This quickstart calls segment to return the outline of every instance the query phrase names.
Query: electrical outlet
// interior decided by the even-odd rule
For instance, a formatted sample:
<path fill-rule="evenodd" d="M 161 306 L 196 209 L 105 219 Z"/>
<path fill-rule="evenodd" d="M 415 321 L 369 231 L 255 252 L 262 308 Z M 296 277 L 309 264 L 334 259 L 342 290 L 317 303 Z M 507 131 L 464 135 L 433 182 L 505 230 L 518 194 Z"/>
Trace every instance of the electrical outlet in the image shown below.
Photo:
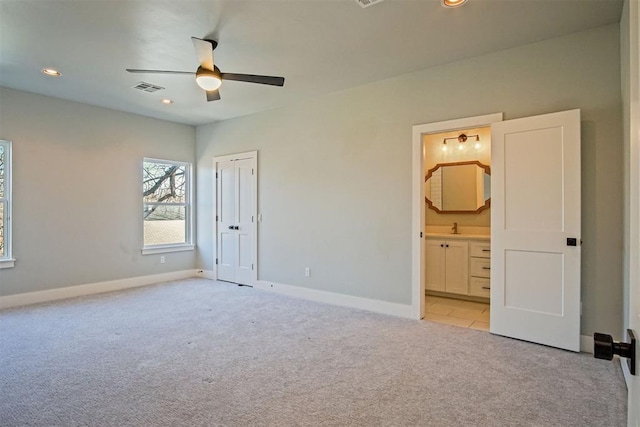
<path fill-rule="evenodd" d="M 307 267 L 305 269 L 305 277 L 310 277 L 310 269 L 311 268 Z"/>
<path fill-rule="evenodd" d="M 165 256 L 161 256 L 160 259 L 160 263 L 163 264 L 165 263 Z"/>

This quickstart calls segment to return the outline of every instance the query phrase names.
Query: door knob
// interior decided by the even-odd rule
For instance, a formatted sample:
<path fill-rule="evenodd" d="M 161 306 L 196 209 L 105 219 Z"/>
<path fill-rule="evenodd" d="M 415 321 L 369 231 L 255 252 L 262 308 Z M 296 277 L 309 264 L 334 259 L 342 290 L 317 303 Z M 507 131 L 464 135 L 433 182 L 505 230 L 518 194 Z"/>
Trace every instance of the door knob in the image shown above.
<path fill-rule="evenodd" d="M 234 230 L 234 226 L 232 225 L 231 224 L 228 228 L 228 229 L 233 230 Z"/>
<path fill-rule="evenodd" d="M 615 354 L 627 359 L 631 375 L 636 375 L 636 336 L 633 330 L 629 329 L 627 331 L 630 343 L 620 342 L 615 342 L 610 334 L 594 333 L 594 357 L 599 359 L 612 360 L 614 355 Z"/>
<path fill-rule="evenodd" d="M 239 226 L 235 225 L 237 226 L 234 226 L 235 231 L 236 230 L 239 230 Z"/>

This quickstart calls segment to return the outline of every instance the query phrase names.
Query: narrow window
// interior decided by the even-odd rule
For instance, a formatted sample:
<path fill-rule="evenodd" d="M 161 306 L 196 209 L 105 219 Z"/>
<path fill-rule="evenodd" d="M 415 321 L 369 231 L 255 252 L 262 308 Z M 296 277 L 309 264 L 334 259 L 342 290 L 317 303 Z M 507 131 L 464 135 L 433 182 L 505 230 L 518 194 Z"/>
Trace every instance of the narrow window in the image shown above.
<path fill-rule="evenodd" d="M 154 253 L 154 249 L 179 250 L 192 249 L 191 200 L 191 165 L 187 163 L 152 159 L 144 159 L 143 166 L 143 210 L 144 246 L 143 253 Z"/>
<path fill-rule="evenodd" d="M 11 200 L 11 141 L 0 140 L 0 268 L 9 268 L 14 266 L 14 261 L 12 257 L 11 244 L 11 211 L 12 207 Z"/>

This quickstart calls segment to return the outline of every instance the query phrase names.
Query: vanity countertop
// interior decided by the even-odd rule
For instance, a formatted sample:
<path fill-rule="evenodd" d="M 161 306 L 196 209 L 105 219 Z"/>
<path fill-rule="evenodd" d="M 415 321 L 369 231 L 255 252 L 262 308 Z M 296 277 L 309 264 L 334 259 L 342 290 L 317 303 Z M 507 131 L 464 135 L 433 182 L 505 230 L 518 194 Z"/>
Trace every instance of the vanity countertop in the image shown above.
<path fill-rule="evenodd" d="M 446 233 L 437 233 L 427 232 L 425 234 L 427 238 L 435 238 L 454 239 L 477 240 L 490 241 L 490 235 L 474 234 L 458 233 L 460 234 Z"/>

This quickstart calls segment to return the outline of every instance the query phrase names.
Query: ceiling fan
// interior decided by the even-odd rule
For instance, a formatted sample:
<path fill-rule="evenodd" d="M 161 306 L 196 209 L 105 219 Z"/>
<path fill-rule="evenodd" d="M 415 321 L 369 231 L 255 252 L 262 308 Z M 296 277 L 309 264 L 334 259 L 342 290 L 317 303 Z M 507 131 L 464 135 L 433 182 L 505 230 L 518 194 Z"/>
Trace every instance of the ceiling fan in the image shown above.
<path fill-rule="evenodd" d="M 267 76 L 261 75 L 229 73 L 221 72 L 219 68 L 214 64 L 213 55 L 213 50 L 217 47 L 218 43 L 213 40 L 209 40 L 192 37 L 192 40 L 200 65 L 195 72 L 162 70 L 130 69 L 125 70 L 131 73 L 179 74 L 191 75 L 195 75 L 196 82 L 206 93 L 207 101 L 215 101 L 220 99 L 219 88 L 223 80 L 230 80 L 284 87 L 284 77 Z"/>

